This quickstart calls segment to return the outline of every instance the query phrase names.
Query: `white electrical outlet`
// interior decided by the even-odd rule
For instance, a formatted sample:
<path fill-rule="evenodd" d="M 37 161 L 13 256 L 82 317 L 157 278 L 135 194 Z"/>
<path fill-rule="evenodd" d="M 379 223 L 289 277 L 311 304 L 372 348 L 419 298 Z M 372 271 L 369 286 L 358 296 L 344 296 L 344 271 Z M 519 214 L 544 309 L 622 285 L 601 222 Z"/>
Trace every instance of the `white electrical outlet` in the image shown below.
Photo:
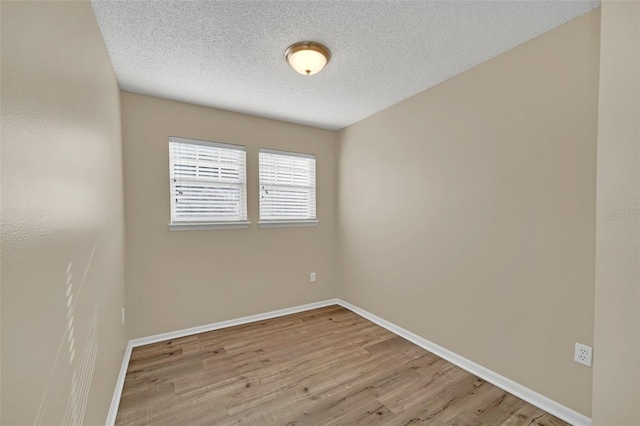
<path fill-rule="evenodd" d="M 310 275 L 310 282 L 316 282 L 316 274 L 315 272 L 311 272 Z"/>
<path fill-rule="evenodd" d="M 592 363 L 592 348 L 578 343 L 575 343 L 575 351 L 574 360 L 577 362 L 585 365 L 591 367 Z"/>
<path fill-rule="evenodd" d="M 122 324 L 125 324 L 125 308 L 122 308 L 121 312 L 121 316 Z"/>

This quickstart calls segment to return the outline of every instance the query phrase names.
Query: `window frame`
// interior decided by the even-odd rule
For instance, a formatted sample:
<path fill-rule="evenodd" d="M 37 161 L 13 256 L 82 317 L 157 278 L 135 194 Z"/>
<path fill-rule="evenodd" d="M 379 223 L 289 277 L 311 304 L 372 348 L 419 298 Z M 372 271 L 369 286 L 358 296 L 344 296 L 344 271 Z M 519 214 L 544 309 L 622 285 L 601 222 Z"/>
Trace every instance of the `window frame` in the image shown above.
<path fill-rule="evenodd" d="M 292 227 L 310 227 L 317 226 L 319 222 L 317 215 L 317 159 L 315 154 L 302 153 L 290 151 L 278 150 L 270 148 L 258 148 L 258 184 L 259 218 L 258 227 L 263 228 Z M 262 213 L 263 187 L 263 183 L 260 172 L 262 164 L 261 157 L 261 153 L 301 158 L 312 159 L 314 168 L 313 175 L 313 192 L 314 202 L 313 200 L 315 218 L 293 219 L 263 219 Z"/>
<path fill-rule="evenodd" d="M 249 227 L 247 197 L 247 169 L 246 146 L 242 145 L 222 143 L 181 137 L 170 136 L 168 145 L 169 153 L 169 179 L 170 201 L 170 222 L 168 226 L 171 231 L 194 230 L 221 229 L 245 229 Z M 240 201 L 240 206 L 244 205 L 244 218 L 233 220 L 175 220 L 175 200 L 174 177 L 174 158 L 172 150 L 172 143 L 179 143 L 191 145 L 196 145 L 240 151 L 244 153 L 243 170 L 242 170 L 244 181 L 239 183 L 241 196 L 244 195 L 244 202 Z M 224 182 L 219 183 L 224 184 Z"/>

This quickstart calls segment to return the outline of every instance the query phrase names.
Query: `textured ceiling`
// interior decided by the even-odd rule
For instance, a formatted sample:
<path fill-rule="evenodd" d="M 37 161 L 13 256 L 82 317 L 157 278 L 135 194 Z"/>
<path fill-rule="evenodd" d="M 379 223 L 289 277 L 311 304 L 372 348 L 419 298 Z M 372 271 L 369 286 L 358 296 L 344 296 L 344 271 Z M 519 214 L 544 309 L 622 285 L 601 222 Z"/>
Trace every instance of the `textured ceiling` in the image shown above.
<path fill-rule="evenodd" d="M 600 6 L 598 1 L 301 1 L 115 1 L 93 0 L 92 4 L 121 87 L 125 90 L 271 118 L 331 129 L 340 129 L 426 89 Z M 302 40 L 312 40 L 325 44 L 332 52 L 332 60 L 321 73 L 307 78 L 293 71 L 282 56 L 289 45 Z"/>

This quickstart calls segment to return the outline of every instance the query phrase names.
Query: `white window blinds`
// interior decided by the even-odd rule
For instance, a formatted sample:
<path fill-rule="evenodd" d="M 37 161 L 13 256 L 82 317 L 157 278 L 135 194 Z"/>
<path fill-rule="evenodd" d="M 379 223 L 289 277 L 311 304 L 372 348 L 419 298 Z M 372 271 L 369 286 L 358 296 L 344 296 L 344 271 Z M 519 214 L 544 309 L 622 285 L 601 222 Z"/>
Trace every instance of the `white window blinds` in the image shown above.
<path fill-rule="evenodd" d="M 246 152 L 244 146 L 231 145 L 180 138 L 170 137 L 169 142 L 171 209 L 171 223 L 208 223 L 238 221 L 247 221 L 246 194 Z"/>
<path fill-rule="evenodd" d="M 264 149 L 259 149 L 260 208 L 260 221 L 283 221 L 316 220 L 316 161 L 314 155 L 294 153 Z"/>

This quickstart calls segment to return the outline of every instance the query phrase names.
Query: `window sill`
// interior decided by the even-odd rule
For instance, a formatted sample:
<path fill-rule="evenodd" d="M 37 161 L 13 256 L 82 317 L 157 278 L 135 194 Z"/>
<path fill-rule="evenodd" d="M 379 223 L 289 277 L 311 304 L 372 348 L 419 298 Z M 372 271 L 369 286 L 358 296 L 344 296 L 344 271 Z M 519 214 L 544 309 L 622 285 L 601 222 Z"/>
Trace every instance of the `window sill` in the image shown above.
<path fill-rule="evenodd" d="M 259 222 L 259 227 L 262 228 L 289 227 L 313 227 L 318 225 L 319 221 L 317 220 L 291 220 L 287 221 L 263 221 Z"/>
<path fill-rule="evenodd" d="M 170 223 L 169 226 L 170 231 L 204 230 L 221 229 L 244 229 L 249 228 L 250 222 L 246 221 L 235 221 L 231 222 L 218 222 L 200 223 L 194 222 L 174 223 Z"/>

